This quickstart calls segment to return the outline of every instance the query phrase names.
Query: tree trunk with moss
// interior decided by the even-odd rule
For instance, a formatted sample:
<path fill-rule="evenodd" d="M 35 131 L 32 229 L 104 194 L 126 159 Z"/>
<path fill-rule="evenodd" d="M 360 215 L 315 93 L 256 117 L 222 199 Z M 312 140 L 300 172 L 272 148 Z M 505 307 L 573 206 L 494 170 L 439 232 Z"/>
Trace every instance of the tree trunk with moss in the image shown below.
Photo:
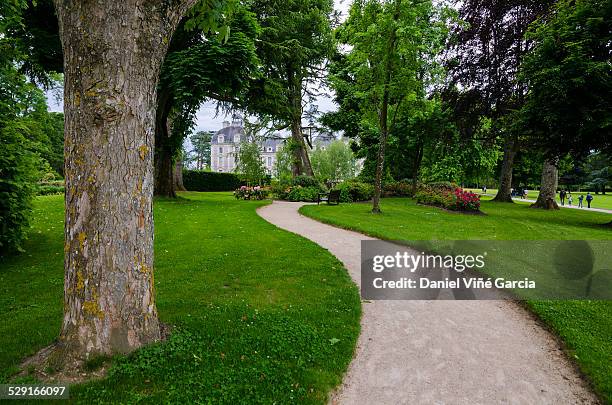
<path fill-rule="evenodd" d="M 515 158 L 518 151 L 518 144 L 517 140 L 513 138 L 506 139 L 506 141 L 504 148 L 504 153 L 500 177 L 498 192 L 492 201 L 499 202 L 513 202 L 511 194 L 513 173 L 513 167 Z"/>
<path fill-rule="evenodd" d="M 120 1 L 108 0 L 91 1 L 55 0 L 63 48 L 65 73 L 65 169 L 66 179 L 64 319 L 54 358 L 57 363 L 79 362 L 94 355 L 130 352 L 146 344 L 160 340 L 160 329 L 154 295 L 153 260 L 153 218 L 152 209 L 154 128 L 156 101 L 156 88 L 160 67 L 172 34 L 181 17 L 195 1 L 131 0 Z"/>
<path fill-rule="evenodd" d="M 290 126 L 291 134 L 294 145 L 293 153 L 294 159 L 292 170 L 294 176 L 301 175 L 314 176 L 314 175 L 307 148 L 302 131 L 302 127 L 301 123 L 303 110 L 302 105 L 302 82 L 300 78 L 295 75 L 291 69 L 288 69 L 288 76 L 290 87 L 289 95 L 290 99 L 290 115 L 291 113 Z"/>
<path fill-rule="evenodd" d="M 174 187 L 176 191 L 187 191 L 183 183 L 183 162 L 180 158 L 175 161 L 173 172 Z"/>
<path fill-rule="evenodd" d="M 530 206 L 533 208 L 538 208 L 550 210 L 558 210 L 559 208 L 556 199 L 556 192 L 558 184 L 558 171 L 557 166 L 558 159 L 554 160 L 550 160 L 546 159 L 543 165 L 543 170 L 540 191 L 537 201 Z"/>

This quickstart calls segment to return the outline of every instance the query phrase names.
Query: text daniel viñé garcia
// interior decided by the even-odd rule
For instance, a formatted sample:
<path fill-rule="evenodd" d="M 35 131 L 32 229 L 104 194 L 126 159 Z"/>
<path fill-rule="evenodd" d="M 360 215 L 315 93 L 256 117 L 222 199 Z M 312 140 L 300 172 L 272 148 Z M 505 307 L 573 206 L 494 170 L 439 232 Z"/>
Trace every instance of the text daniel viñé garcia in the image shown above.
<path fill-rule="evenodd" d="M 453 269 L 460 274 L 467 269 L 484 269 L 486 254 L 474 256 L 470 255 L 428 255 L 424 253 L 414 255 L 407 252 L 398 252 L 394 255 L 382 255 L 374 256 L 372 270 L 376 273 L 380 273 L 387 269 L 401 269 L 413 273 L 419 269 Z M 493 288 L 506 289 L 536 289 L 535 281 L 525 278 L 521 280 L 507 280 L 503 278 L 466 278 L 434 280 L 422 276 L 418 281 L 412 278 L 403 277 L 398 280 L 386 280 L 379 278 L 373 279 L 373 287 L 379 289 L 414 289 L 418 288 L 433 289 L 445 288 L 450 289 L 464 288 L 489 289 Z"/>

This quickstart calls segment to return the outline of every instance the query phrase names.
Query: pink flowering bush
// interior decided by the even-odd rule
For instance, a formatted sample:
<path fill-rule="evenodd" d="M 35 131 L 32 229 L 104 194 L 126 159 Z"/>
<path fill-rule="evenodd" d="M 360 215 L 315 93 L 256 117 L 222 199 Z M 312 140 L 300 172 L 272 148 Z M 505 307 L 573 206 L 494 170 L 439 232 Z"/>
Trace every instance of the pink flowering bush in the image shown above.
<path fill-rule="evenodd" d="M 234 191 L 234 195 L 236 199 L 245 200 L 263 200 L 267 198 L 269 194 L 269 190 L 265 188 L 258 186 L 253 187 L 245 186 L 241 186 L 240 188 Z"/>
<path fill-rule="evenodd" d="M 480 211 L 480 196 L 472 192 L 467 191 L 457 188 L 454 192 L 455 196 L 455 200 L 456 210 L 463 211 Z"/>
<path fill-rule="evenodd" d="M 472 192 L 466 191 L 455 185 L 440 187 L 433 185 L 428 186 L 422 186 L 420 190 L 416 193 L 415 198 L 417 202 L 422 204 L 436 206 L 455 211 L 461 211 L 476 212 L 480 210 L 480 196 Z"/>

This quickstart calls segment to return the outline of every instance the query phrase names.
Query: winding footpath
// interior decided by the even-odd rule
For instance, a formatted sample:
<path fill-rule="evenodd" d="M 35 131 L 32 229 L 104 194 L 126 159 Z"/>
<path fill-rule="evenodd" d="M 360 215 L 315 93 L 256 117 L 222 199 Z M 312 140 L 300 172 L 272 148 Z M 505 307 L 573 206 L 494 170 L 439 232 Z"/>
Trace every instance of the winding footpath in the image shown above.
<path fill-rule="evenodd" d="M 517 304 L 509 301 L 362 301 L 361 331 L 355 355 L 342 384 L 332 396 L 330 404 L 498 404 L 598 404 L 597 399 L 564 354 L 557 340 L 538 323 L 531 314 Z M 329 251 L 343 262 L 356 284 L 360 285 L 360 241 L 374 239 L 364 235 L 323 224 L 298 214 L 298 210 L 302 203 L 275 202 L 258 210 L 259 215 L 278 227 L 300 235 L 313 241 Z"/>

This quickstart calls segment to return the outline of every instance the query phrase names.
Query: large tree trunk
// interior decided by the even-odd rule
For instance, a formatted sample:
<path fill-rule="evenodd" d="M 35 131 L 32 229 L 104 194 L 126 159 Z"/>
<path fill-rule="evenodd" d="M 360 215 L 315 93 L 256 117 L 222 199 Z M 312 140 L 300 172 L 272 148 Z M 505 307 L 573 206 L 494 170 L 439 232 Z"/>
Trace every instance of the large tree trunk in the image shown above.
<path fill-rule="evenodd" d="M 167 145 L 161 145 L 157 149 L 157 154 L 155 162 L 155 175 L 154 194 L 157 196 L 161 196 L 171 198 L 176 198 L 174 179 L 174 168 L 172 154 L 168 149 Z"/>
<path fill-rule="evenodd" d="M 512 137 L 511 137 L 506 140 L 504 148 L 504 153 L 498 191 L 492 201 L 499 202 L 513 202 L 511 195 L 513 171 L 514 160 L 518 151 L 518 141 Z"/>
<path fill-rule="evenodd" d="M 556 199 L 556 192 L 558 184 L 558 171 L 557 166 L 558 159 L 550 160 L 546 159 L 543 165 L 543 170 L 540 191 L 537 201 L 530 206 L 533 208 L 539 208 L 551 210 L 558 210 L 559 208 Z"/>
<path fill-rule="evenodd" d="M 311 164 L 301 129 L 301 118 L 294 117 L 291 124 L 291 130 L 292 140 L 295 142 L 296 146 L 294 150 L 294 157 L 298 164 L 297 163 L 295 172 L 299 175 L 315 176 L 314 175 Z"/>
<path fill-rule="evenodd" d="M 174 165 L 173 178 L 174 186 L 176 191 L 187 191 L 183 183 L 183 162 L 181 159 L 177 159 Z"/>
<path fill-rule="evenodd" d="M 95 354 L 126 353 L 161 338 L 154 295 L 153 268 L 153 216 L 152 212 L 154 127 L 157 83 L 160 68 L 169 40 L 181 17 L 196 0 L 168 2 L 161 0 L 107 0 L 89 1 L 55 0 L 64 54 L 65 92 L 65 167 L 66 179 L 64 319 L 54 358 L 57 363 L 79 362 Z"/>
<path fill-rule="evenodd" d="M 169 118 L 173 100 L 170 90 L 162 87 L 157 99 L 155 130 L 154 183 L 154 195 L 171 198 L 176 197 L 173 179 L 173 154 L 171 138 L 171 126 Z"/>
<path fill-rule="evenodd" d="M 294 71 L 289 68 L 288 71 L 289 94 L 291 107 L 291 119 L 290 126 L 292 139 L 294 143 L 293 156 L 294 154 L 294 161 L 292 169 L 293 175 L 301 175 L 314 176 L 305 141 L 303 136 L 301 124 L 302 116 L 302 81 Z"/>

